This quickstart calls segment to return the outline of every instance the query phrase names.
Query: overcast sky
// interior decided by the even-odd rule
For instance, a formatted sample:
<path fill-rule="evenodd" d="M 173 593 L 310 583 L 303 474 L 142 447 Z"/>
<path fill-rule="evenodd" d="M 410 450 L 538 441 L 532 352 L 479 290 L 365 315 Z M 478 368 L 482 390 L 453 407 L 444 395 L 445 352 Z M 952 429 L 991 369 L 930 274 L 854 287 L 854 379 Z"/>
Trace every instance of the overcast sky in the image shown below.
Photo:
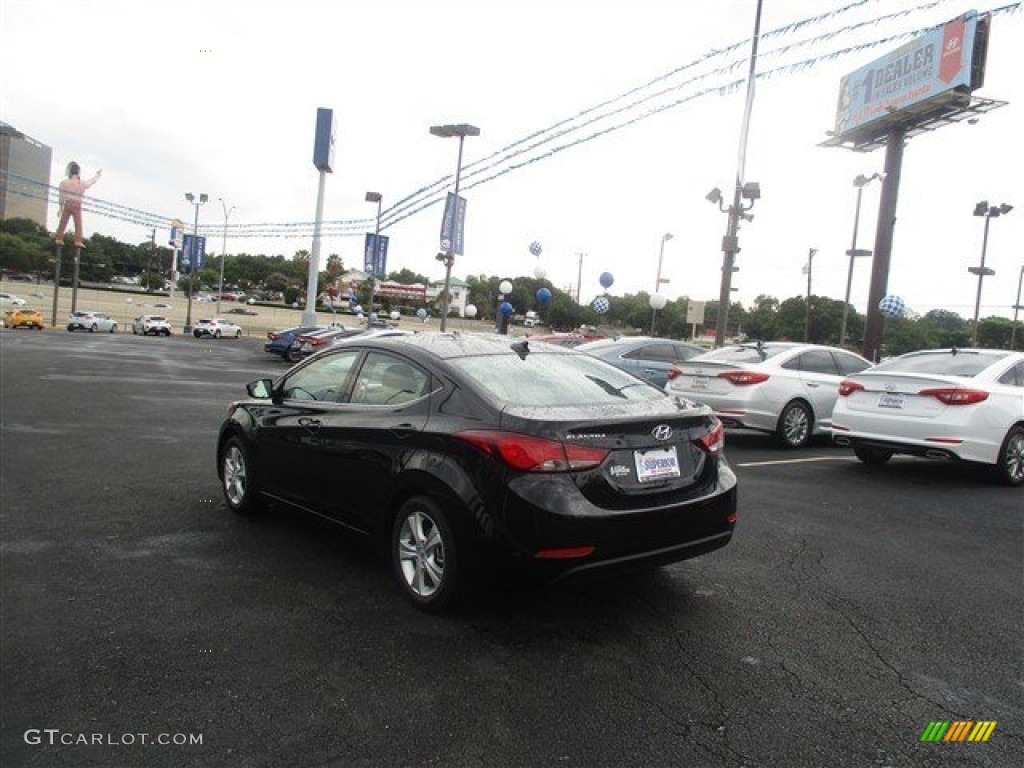
<path fill-rule="evenodd" d="M 383 195 L 384 209 L 455 170 L 458 141 L 430 136 L 429 125 L 467 122 L 482 130 L 465 144 L 466 249 L 453 274 L 528 275 L 540 264 L 559 288 L 575 288 L 581 252 L 583 299 L 600 294 L 599 273 L 614 274 L 613 295 L 653 289 L 662 234 L 668 233 L 663 270 L 668 298 L 717 299 L 726 217 L 704 199 L 712 186 L 729 190 L 735 175 L 745 87 L 719 93 L 717 87 L 745 78 L 749 43 L 718 57 L 712 53 L 750 38 L 757 0 L 472 0 L 217 1 L 0 0 L 0 119 L 54 148 L 53 185 L 73 158 L 87 175 L 105 170 L 91 196 L 162 217 L 193 221 L 185 191 L 211 195 L 199 218 L 219 253 L 224 215 L 218 197 L 234 207 L 229 224 L 310 222 L 314 217 L 318 176 L 311 162 L 316 108 L 332 108 L 338 127 L 334 173 L 327 177 L 325 221 L 371 220 L 377 209 L 363 198 L 370 189 Z M 831 58 L 830 53 L 942 23 L 972 8 L 963 2 L 912 0 L 764 0 L 762 33 L 832 11 L 832 17 L 762 41 L 759 72 L 801 63 L 757 82 L 745 178 L 760 183 L 763 196 L 741 230 L 735 295 L 748 306 L 759 293 L 784 298 L 805 293 L 807 250 L 816 247 L 813 292 L 843 298 L 855 203 L 854 176 L 883 170 L 884 150 L 866 154 L 819 147 L 834 121 L 840 77 L 900 46 L 901 40 Z M 997 274 L 985 281 L 981 315 L 1011 315 L 1024 253 L 1024 201 L 1020 141 L 1024 133 L 1024 14 L 1018 10 L 994 17 L 985 84 L 977 95 L 1010 102 L 973 125 L 954 125 L 910 140 L 905 152 L 889 287 L 919 313 L 941 307 L 972 317 L 977 281 L 965 271 L 980 261 L 984 220 L 971 215 L 978 200 L 1016 204 L 1015 212 L 992 221 L 986 262 Z M 689 64 L 689 68 L 604 109 L 625 109 L 589 126 L 566 123 L 564 135 L 514 158 L 520 163 L 609 127 L 635 122 L 470 188 L 508 163 L 471 177 L 473 165 L 524 138 Z M 434 205 L 390 227 L 389 270 L 406 267 L 439 279 L 444 271 L 435 259 L 442 206 Z M 289 255 L 312 246 L 311 235 L 230 239 L 227 251 Z M 87 212 L 85 229 L 133 242 L 149 239 L 144 225 Z M 362 266 L 362 238 L 332 234 L 323 240 L 321 254 L 340 253 L 349 267 Z M 877 182 L 865 189 L 858 247 L 873 248 L 879 189 Z M 871 265 L 860 259 L 853 284 L 852 303 L 864 312 Z M 982 12 L 1014 3 L 988 0 L 973 5 Z M 633 108 L 627 105 L 660 89 L 667 92 Z M 539 260 L 528 252 L 532 240 L 544 247 Z M 712 72 L 730 61 L 739 65 L 731 73 Z M 682 104 L 637 119 L 678 99 Z"/>

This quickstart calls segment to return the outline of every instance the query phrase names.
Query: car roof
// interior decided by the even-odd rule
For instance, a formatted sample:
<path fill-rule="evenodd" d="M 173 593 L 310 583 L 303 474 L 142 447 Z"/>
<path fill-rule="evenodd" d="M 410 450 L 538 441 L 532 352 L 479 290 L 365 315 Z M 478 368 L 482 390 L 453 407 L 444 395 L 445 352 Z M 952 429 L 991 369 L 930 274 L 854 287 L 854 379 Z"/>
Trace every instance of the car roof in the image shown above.
<path fill-rule="evenodd" d="M 433 331 L 396 333 L 392 331 L 380 335 L 356 337 L 348 341 L 342 346 L 349 348 L 365 343 L 398 350 L 419 352 L 437 359 L 446 360 L 474 356 L 518 354 L 523 351 L 547 354 L 576 354 L 574 350 L 541 342 L 531 350 L 528 338 L 482 333 L 443 332 Z"/>

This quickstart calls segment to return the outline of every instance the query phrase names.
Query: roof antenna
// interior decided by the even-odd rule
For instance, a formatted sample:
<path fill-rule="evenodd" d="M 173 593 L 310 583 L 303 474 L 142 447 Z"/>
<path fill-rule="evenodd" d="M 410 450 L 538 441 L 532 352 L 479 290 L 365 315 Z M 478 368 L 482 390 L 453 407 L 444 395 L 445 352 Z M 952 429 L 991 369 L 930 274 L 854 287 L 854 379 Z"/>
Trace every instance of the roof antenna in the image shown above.
<path fill-rule="evenodd" d="M 527 340 L 523 340 L 510 345 L 511 349 L 518 355 L 521 360 L 525 360 L 530 351 Z"/>

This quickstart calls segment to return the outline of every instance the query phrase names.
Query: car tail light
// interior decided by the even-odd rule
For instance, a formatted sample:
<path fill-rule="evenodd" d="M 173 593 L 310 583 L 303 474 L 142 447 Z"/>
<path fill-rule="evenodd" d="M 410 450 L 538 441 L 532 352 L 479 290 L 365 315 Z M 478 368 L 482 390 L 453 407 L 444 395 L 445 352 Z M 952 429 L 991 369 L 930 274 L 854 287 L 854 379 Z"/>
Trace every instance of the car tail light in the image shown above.
<path fill-rule="evenodd" d="M 272 333 L 274 332 L 268 332 L 267 336 L 268 340 L 273 341 L 279 340 L 282 336 L 282 334 Z"/>
<path fill-rule="evenodd" d="M 713 427 L 707 434 L 698 439 L 698 442 L 704 450 L 713 455 L 720 453 L 724 447 L 725 441 L 725 432 L 722 423 L 716 419 Z"/>
<path fill-rule="evenodd" d="M 934 397 L 947 405 L 967 405 L 979 403 L 987 399 L 990 394 L 985 391 L 972 389 L 952 388 L 935 388 L 921 390 L 918 394 L 922 396 L 930 396 Z"/>
<path fill-rule="evenodd" d="M 865 389 L 863 385 L 851 380 L 844 380 L 840 383 L 838 392 L 839 396 L 847 397 L 857 391 L 862 391 Z"/>
<path fill-rule="evenodd" d="M 313 339 L 309 342 L 312 346 L 320 346 L 326 343 L 329 340 L 325 338 L 317 338 Z"/>
<path fill-rule="evenodd" d="M 570 559 L 586 557 L 595 551 L 595 547 L 591 545 L 584 545 L 573 547 L 551 548 L 539 550 L 534 556 L 538 559 Z"/>
<path fill-rule="evenodd" d="M 668 380 L 670 381 L 682 375 L 682 371 L 675 367 L 671 367 L 668 371 L 667 376 Z"/>
<path fill-rule="evenodd" d="M 770 376 L 764 373 L 759 372 L 736 370 L 738 371 L 729 371 L 718 374 L 718 378 L 722 378 L 726 379 L 735 385 L 743 386 L 761 383 L 768 380 Z"/>
<path fill-rule="evenodd" d="M 609 454 L 608 450 L 508 432 L 479 430 L 456 433 L 454 436 L 501 460 L 512 469 L 531 472 L 562 472 L 587 470 L 599 466 Z"/>

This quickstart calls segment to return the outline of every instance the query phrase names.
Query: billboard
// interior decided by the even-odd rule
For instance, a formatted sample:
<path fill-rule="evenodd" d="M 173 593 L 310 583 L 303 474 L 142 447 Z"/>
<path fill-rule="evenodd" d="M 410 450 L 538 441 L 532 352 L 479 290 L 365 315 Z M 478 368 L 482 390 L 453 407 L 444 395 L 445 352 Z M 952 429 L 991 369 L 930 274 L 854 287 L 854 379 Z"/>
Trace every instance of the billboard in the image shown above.
<path fill-rule="evenodd" d="M 388 236 L 367 233 L 365 237 L 364 252 L 364 272 L 377 277 L 385 277 L 387 265 Z"/>
<path fill-rule="evenodd" d="M 466 199 L 460 196 L 456 200 L 456 196 L 449 192 L 447 196 L 440 237 L 440 250 L 444 253 L 450 253 L 460 256 L 464 254 L 464 229 L 466 209 Z"/>
<path fill-rule="evenodd" d="M 335 126 L 333 110 L 325 108 L 318 108 L 317 112 L 313 159 L 314 166 L 321 171 L 331 172 L 334 161 L 335 139 Z"/>
<path fill-rule="evenodd" d="M 205 250 L 206 240 L 205 236 L 196 237 L 186 233 L 183 237 L 183 244 L 181 252 L 181 260 L 180 265 L 181 271 L 198 270 L 203 268 L 205 261 Z"/>
<path fill-rule="evenodd" d="M 952 106 L 962 106 L 970 102 L 970 92 L 983 83 L 989 17 L 971 12 L 931 29 L 899 48 L 841 79 L 834 134 L 839 141 L 860 141 L 885 132 L 893 125 L 910 126 Z"/>

